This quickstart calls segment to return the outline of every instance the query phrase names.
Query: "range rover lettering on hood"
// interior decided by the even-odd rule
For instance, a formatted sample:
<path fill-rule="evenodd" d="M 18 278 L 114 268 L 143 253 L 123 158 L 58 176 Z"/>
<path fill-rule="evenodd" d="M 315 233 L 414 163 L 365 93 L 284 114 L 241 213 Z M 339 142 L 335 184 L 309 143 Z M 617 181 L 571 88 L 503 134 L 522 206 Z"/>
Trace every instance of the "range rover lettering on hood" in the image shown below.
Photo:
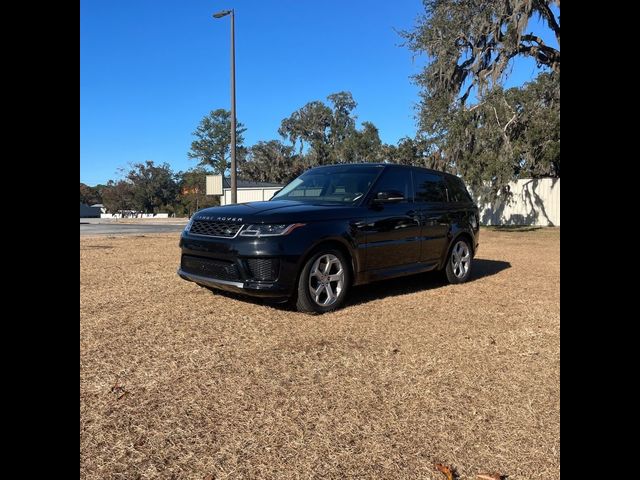
<path fill-rule="evenodd" d="M 209 216 L 200 216 L 196 219 L 200 220 L 221 221 L 240 222 L 244 221 L 242 217 L 223 217 L 217 216 L 219 217 Z"/>

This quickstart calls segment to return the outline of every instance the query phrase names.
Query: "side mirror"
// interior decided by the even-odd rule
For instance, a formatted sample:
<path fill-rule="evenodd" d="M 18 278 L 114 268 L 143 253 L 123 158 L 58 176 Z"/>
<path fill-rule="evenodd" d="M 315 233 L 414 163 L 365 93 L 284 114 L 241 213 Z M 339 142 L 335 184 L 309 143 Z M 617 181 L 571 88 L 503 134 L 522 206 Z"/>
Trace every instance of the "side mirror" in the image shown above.
<path fill-rule="evenodd" d="M 405 198 L 401 192 L 391 190 L 393 191 L 384 191 L 377 193 L 372 202 L 378 204 L 389 203 L 395 203 L 403 201 Z"/>

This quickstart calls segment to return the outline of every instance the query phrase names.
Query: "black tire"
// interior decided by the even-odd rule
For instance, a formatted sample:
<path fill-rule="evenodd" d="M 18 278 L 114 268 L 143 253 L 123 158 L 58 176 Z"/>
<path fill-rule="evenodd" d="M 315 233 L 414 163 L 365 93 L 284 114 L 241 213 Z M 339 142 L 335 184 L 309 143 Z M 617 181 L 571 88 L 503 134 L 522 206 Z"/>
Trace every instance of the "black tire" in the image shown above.
<path fill-rule="evenodd" d="M 351 281 L 350 271 L 348 262 L 344 255 L 339 251 L 334 249 L 323 249 L 311 256 L 305 264 L 298 278 L 296 306 L 298 311 L 306 313 L 314 313 L 318 314 L 333 311 L 341 307 L 344 303 Z M 340 263 L 343 275 L 342 285 L 338 293 L 337 290 L 338 281 L 332 282 L 328 279 L 329 286 L 336 299 L 329 304 L 325 305 L 321 305 L 315 301 L 310 290 L 311 286 L 316 279 L 312 281 L 310 278 L 312 268 L 318 259 L 329 256 L 334 256 Z M 319 298 L 329 300 L 329 296 L 327 288 L 325 287 Z M 329 275 L 336 275 L 336 264 L 331 264 Z"/>
<path fill-rule="evenodd" d="M 446 261 L 445 274 L 449 283 L 454 284 L 464 283 L 469 279 L 471 272 L 473 260 L 473 255 L 471 246 L 466 238 L 459 238 L 454 241 Z M 460 263 L 459 259 L 467 257 L 468 254 L 468 261 Z M 468 262 L 468 266 L 464 265 Z"/>

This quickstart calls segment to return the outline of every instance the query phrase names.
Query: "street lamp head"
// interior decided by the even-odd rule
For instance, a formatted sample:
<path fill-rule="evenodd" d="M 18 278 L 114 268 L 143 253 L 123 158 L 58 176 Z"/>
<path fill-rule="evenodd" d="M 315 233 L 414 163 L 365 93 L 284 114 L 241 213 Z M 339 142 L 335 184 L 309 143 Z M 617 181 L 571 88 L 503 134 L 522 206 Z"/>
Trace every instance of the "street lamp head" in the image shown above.
<path fill-rule="evenodd" d="M 233 11 L 229 10 L 224 10 L 213 14 L 213 15 L 214 18 L 218 19 L 230 14 Z"/>

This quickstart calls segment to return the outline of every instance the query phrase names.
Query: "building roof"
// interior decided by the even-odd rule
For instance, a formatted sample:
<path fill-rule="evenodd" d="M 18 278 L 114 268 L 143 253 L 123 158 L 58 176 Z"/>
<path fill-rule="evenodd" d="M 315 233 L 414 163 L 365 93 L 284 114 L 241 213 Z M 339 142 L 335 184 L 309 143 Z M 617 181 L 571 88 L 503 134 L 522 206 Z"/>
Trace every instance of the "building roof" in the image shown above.
<path fill-rule="evenodd" d="M 237 179 L 237 188 L 253 188 L 276 187 L 283 187 L 284 184 L 273 183 L 269 182 L 260 182 Z M 223 180 L 223 188 L 228 189 L 226 188 L 231 188 L 230 178 L 225 177 Z"/>

